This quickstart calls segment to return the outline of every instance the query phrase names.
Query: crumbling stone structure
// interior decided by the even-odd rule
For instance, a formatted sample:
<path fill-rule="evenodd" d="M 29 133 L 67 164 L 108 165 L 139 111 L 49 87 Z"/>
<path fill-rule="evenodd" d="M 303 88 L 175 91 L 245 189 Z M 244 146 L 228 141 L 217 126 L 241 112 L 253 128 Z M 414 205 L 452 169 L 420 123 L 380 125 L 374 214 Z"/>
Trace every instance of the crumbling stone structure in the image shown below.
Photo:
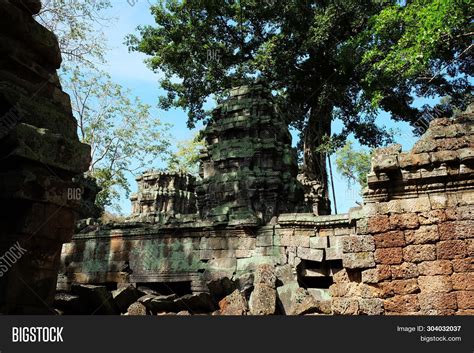
<path fill-rule="evenodd" d="M 212 220 L 214 224 L 243 225 L 258 225 L 265 224 L 280 213 L 295 212 L 303 201 L 303 188 L 296 180 L 297 172 L 296 152 L 291 146 L 291 136 L 284 120 L 274 107 L 269 89 L 262 82 L 251 86 L 237 87 L 230 91 L 230 97 L 213 111 L 212 119 L 204 131 L 207 147 L 203 153 L 201 169 L 202 180 L 196 189 L 200 214 L 203 218 Z"/>
<path fill-rule="evenodd" d="M 196 213 L 195 183 L 195 178 L 190 175 L 182 173 L 172 173 L 160 172 L 151 170 L 136 178 L 138 185 L 138 192 L 131 195 L 132 207 L 132 219 L 137 220 L 156 222 L 162 222 L 165 216 L 173 216 L 176 214 L 192 214 Z"/>
<path fill-rule="evenodd" d="M 63 249 L 61 277 L 58 288 L 64 290 L 74 289 L 71 300 L 80 301 L 80 291 L 105 293 L 107 289 L 118 288 L 110 295 L 123 309 L 110 312 L 134 314 L 181 312 L 183 299 L 192 310 L 222 315 L 261 314 L 330 314 L 343 315 L 474 314 L 473 259 L 473 227 L 474 190 L 473 186 L 474 118 L 472 111 L 432 121 L 428 130 L 411 151 L 402 153 L 399 144 L 376 151 L 363 206 L 351 209 L 347 214 L 329 215 L 283 211 L 296 204 L 292 193 L 282 193 L 282 180 L 274 177 L 273 168 L 281 163 L 276 156 L 267 163 L 253 156 L 261 151 L 235 148 L 223 149 L 219 144 L 234 146 L 228 127 L 214 130 L 229 105 L 225 104 L 215 113 L 217 117 L 207 132 L 208 141 L 213 143 L 204 156 L 203 179 L 197 191 L 200 214 L 180 214 L 159 223 L 130 222 L 105 225 L 81 232 Z M 251 164 L 269 166 L 270 172 L 262 177 L 260 186 L 245 194 L 244 187 L 254 186 L 236 178 L 242 167 L 242 178 L 255 178 Z M 230 97 L 231 107 L 242 107 L 240 100 L 247 99 L 254 103 L 255 94 L 251 89 L 238 90 Z M 255 119 L 255 115 L 236 110 L 237 130 L 247 139 L 250 132 L 241 127 L 251 123 L 244 118 Z M 261 200 L 266 200 L 278 210 L 270 218 Z M 127 304 L 123 304 L 123 293 L 132 293 Z M 269 185 L 276 188 L 270 195 L 262 188 Z M 187 295 L 168 297 L 174 292 Z M 262 92 L 258 87 L 258 98 Z"/>
<path fill-rule="evenodd" d="M 379 150 L 372 163 L 372 172 L 368 176 L 368 190 L 366 194 L 364 207 L 352 216 L 357 218 L 357 235 L 348 238 L 344 245 L 343 265 L 347 273 L 337 279 L 336 284 L 331 287 L 334 313 L 343 314 L 392 314 L 405 315 L 418 314 L 429 315 L 474 314 L 474 275 L 473 271 L 474 241 L 474 168 L 474 115 L 471 109 L 453 118 L 443 118 L 432 121 L 427 131 L 409 152 L 401 153 L 399 145 Z"/>
<path fill-rule="evenodd" d="M 0 312 L 11 314 L 55 313 L 52 308 L 62 245 L 72 238 L 75 221 L 74 211 L 78 205 L 77 186 L 72 181 L 73 176 L 86 171 L 90 162 L 90 151 L 88 146 L 80 143 L 76 131 L 76 122 L 72 114 L 69 96 L 62 91 L 56 71 L 60 67 L 61 57 L 57 40 L 54 35 L 35 21 L 32 16 L 40 11 L 41 5 L 40 0 L 0 0 L 0 151 L 2 162 L 0 168 L 1 189 L 0 194 L 0 252 L 1 256 L 0 295 Z M 12 255 L 13 248 L 22 250 Z"/>

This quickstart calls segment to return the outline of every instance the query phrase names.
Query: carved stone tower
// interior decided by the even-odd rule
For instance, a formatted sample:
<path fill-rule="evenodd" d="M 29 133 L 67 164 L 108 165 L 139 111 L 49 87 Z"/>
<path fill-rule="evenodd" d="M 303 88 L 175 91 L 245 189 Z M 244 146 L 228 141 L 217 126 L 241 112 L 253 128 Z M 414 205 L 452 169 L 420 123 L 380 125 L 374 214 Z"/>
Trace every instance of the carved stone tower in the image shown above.
<path fill-rule="evenodd" d="M 229 98 L 213 111 L 212 119 L 204 131 L 207 147 L 201 157 L 201 181 L 196 190 L 200 215 L 218 224 L 239 225 L 259 225 L 267 223 L 275 216 L 281 213 L 294 212 L 303 200 L 303 189 L 296 179 L 297 171 L 296 151 L 291 147 L 291 136 L 284 120 L 275 109 L 269 89 L 262 84 L 255 84 L 251 86 L 243 86 L 232 89 Z"/>

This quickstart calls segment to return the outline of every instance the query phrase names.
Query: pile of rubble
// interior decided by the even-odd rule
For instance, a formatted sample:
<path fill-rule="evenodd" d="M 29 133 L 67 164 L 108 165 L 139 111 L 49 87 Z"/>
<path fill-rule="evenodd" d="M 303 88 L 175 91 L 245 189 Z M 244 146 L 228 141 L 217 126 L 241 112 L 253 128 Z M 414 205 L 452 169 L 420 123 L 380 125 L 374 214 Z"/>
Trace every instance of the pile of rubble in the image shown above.
<path fill-rule="evenodd" d="M 331 314 L 331 307 L 330 300 L 318 300 L 310 294 L 308 290 L 300 286 L 294 274 L 290 265 L 278 266 L 263 264 L 258 267 L 253 276 L 232 281 L 226 277 L 208 282 L 208 292 L 181 295 L 174 293 L 161 293 L 145 286 L 137 286 L 129 285 L 115 290 L 109 291 L 106 286 L 77 284 L 72 285 L 70 292 L 57 292 L 54 306 L 57 312 L 64 315 L 77 314 L 135 315 L 285 315 Z"/>

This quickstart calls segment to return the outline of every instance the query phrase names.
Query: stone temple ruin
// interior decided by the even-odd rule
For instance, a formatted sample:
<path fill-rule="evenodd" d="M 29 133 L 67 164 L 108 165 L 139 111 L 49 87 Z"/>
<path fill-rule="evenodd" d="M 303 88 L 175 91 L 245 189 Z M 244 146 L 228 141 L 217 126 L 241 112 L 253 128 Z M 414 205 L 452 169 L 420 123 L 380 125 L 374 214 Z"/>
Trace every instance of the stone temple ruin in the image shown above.
<path fill-rule="evenodd" d="M 298 179 L 295 154 L 291 148 L 291 138 L 264 85 L 256 84 L 232 89 L 229 99 L 215 109 L 212 120 L 204 132 L 208 146 L 201 156 L 201 179 L 197 181 L 189 176 L 149 172 L 138 178 L 139 192 L 132 196 L 133 215 L 122 223 L 90 226 L 79 231 L 63 249 L 57 303 L 61 311 L 74 313 L 69 301 L 79 301 L 83 292 L 107 291 L 106 296 L 118 298 L 121 306 L 102 308 L 110 313 L 174 313 L 178 312 L 226 314 L 344 314 L 348 315 L 415 314 L 473 314 L 473 204 L 474 116 L 471 110 L 453 117 L 433 120 L 425 134 L 409 152 L 401 152 L 401 145 L 376 150 L 362 206 L 353 208 L 346 214 L 317 215 Z"/>
<path fill-rule="evenodd" d="M 327 215 L 326 201 L 321 199 L 317 183 L 297 175 L 296 157 L 291 147 L 291 137 L 266 87 L 261 83 L 231 90 L 229 99 L 216 108 L 205 132 L 207 147 L 202 154 L 199 180 L 187 175 L 150 171 L 137 178 L 139 189 L 131 198 L 133 213 L 124 222 L 103 224 L 93 218 L 78 222 L 74 236 L 75 211 L 81 216 L 94 213 L 93 194 L 98 191 L 86 182 L 83 186 L 74 178 L 88 169 L 89 147 L 79 143 L 68 97 L 61 89 L 56 73 L 61 61 L 56 38 L 33 20 L 32 14 L 39 12 L 39 0 L 0 0 L 0 24 L 1 30 L 0 109 L 3 117 L 0 144 L 2 156 L 1 251 L 5 253 L 18 243 L 28 254 L 11 263 L 11 268 L 0 277 L 0 313 L 51 313 L 53 308 L 65 314 L 158 314 L 269 315 L 273 314 L 400 315 L 424 314 L 433 315 L 474 315 L 474 283 L 473 266 L 474 244 L 474 114 L 472 110 L 431 121 L 426 132 L 410 151 L 402 153 L 399 145 L 377 150 L 362 204 L 345 214 Z M 82 206 L 75 196 L 78 187 L 88 191 Z"/>

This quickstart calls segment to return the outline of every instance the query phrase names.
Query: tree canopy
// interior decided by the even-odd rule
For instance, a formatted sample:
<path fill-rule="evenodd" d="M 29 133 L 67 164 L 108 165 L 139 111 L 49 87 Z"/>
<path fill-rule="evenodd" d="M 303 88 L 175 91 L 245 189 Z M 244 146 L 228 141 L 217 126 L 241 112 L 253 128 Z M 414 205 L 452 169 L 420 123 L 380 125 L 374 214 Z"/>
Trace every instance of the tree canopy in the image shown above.
<path fill-rule="evenodd" d="M 370 0 L 325 0 L 321 1 L 301 0 L 283 1 L 229 0 L 221 1 L 203 0 L 189 1 L 165 0 L 150 8 L 157 25 L 139 27 L 139 36 L 129 35 L 127 42 L 130 48 L 150 55 L 148 63 L 151 68 L 164 74 L 161 84 L 168 94 L 160 99 L 161 108 L 179 107 L 188 110 L 188 124 L 191 128 L 196 121 L 210 118 L 204 106 L 209 98 L 223 99 L 231 86 L 253 82 L 256 77 L 264 79 L 271 87 L 283 111 L 287 113 L 288 122 L 301 132 L 300 149 L 304 152 L 306 172 L 327 187 L 324 152 L 316 148 L 331 136 L 331 121 L 338 118 L 345 124 L 342 132 L 332 138 L 340 144 L 351 134 L 363 144 L 372 147 L 391 142 L 391 135 L 383 128 L 375 124 L 376 115 L 383 110 L 389 112 L 394 119 L 407 121 L 414 124 L 428 108 L 412 106 L 416 97 L 452 96 L 451 105 L 463 106 L 470 86 L 466 78 L 471 72 L 470 51 L 472 11 L 467 0 L 417 0 L 405 2 Z"/>

